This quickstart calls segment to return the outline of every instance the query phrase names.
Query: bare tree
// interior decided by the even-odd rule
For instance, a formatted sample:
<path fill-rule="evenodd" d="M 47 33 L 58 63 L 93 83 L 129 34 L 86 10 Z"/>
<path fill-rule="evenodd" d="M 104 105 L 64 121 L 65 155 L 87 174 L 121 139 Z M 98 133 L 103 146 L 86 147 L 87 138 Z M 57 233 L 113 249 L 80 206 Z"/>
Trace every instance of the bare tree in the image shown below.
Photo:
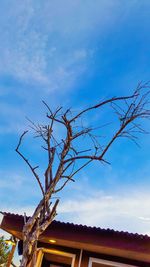
<path fill-rule="evenodd" d="M 141 125 L 142 120 L 141 119 L 150 117 L 150 111 L 148 108 L 150 91 L 149 90 L 149 83 L 144 84 L 140 83 L 132 95 L 120 97 L 113 97 L 100 102 L 95 105 L 82 110 L 74 116 L 70 109 L 63 111 L 62 107 L 57 108 L 54 113 L 44 101 L 43 102 L 47 109 L 48 125 L 36 124 L 30 121 L 30 125 L 35 134 L 35 137 L 42 139 L 44 143 L 43 148 L 46 152 L 48 156 L 47 166 L 42 181 L 37 172 L 38 166 L 32 166 L 29 160 L 23 154 L 20 149 L 23 139 L 27 132 L 26 130 L 21 136 L 16 151 L 22 158 L 28 166 L 33 174 L 41 191 L 42 197 L 33 214 L 27 222 L 26 219 L 23 229 L 23 255 L 21 263 L 21 267 L 29 266 L 27 265 L 32 262 L 32 266 L 34 266 L 35 256 L 37 246 L 37 242 L 40 236 L 51 223 L 56 215 L 56 211 L 59 201 L 58 197 L 54 198 L 52 197 L 62 190 L 70 181 L 74 182 L 75 175 L 88 165 L 94 161 L 109 164 L 109 163 L 105 158 L 107 152 L 116 140 L 121 137 L 126 137 L 137 143 L 138 133 L 146 133 L 146 132 Z M 116 115 L 119 121 L 119 125 L 111 137 L 107 140 L 106 144 L 101 144 L 95 132 L 101 133 L 101 128 L 96 129 L 91 127 L 84 127 L 81 123 L 81 119 L 88 113 L 100 112 L 102 107 L 105 107 L 110 105 L 110 113 Z M 55 127 L 57 124 L 63 131 L 63 137 L 60 137 L 55 134 Z M 82 140 L 83 138 L 87 140 L 86 145 L 82 146 Z M 88 147 L 90 139 L 92 146 Z"/>

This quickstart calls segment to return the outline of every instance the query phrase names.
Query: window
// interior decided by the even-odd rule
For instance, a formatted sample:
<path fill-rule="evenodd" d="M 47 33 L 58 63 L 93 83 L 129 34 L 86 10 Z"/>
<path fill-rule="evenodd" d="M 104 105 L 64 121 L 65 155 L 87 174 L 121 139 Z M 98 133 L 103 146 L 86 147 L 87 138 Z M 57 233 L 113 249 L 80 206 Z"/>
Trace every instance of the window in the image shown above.
<path fill-rule="evenodd" d="M 87 267 L 138 267 L 134 265 L 135 266 L 126 264 L 110 261 L 104 260 L 96 258 L 90 258 L 89 261 L 89 266 Z"/>
<path fill-rule="evenodd" d="M 68 257 L 60 255 L 48 253 L 44 253 L 41 267 L 71 267 L 72 262 L 72 258 L 70 257 Z"/>
<path fill-rule="evenodd" d="M 65 252 L 57 250 L 41 248 L 39 250 L 38 248 L 37 262 L 36 267 L 74 267 L 75 257 L 75 255 L 70 253 Z"/>

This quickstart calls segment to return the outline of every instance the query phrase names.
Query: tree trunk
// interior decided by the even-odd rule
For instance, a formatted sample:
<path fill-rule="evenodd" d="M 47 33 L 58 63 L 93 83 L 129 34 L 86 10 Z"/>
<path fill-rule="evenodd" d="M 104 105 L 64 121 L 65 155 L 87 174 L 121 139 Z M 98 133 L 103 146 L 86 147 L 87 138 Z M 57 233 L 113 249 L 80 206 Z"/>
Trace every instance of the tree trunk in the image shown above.
<path fill-rule="evenodd" d="M 30 266 L 29 264 L 31 263 L 31 266 L 35 266 L 36 257 L 37 245 L 37 240 L 38 242 L 40 236 L 46 229 L 51 223 L 56 215 L 56 209 L 59 202 L 59 199 L 57 199 L 51 211 L 50 210 L 48 215 L 43 219 L 43 215 L 41 201 L 39 204 L 37 208 L 37 210 L 40 210 L 40 213 L 38 213 L 34 212 L 33 216 L 27 221 L 23 228 L 23 254 L 21 262 L 20 267 L 26 267 Z M 45 211 L 45 206 L 43 209 L 44 213 Z M 36 217 L 35 215 L 36 213 Z M 39 214 L 39 218 L 38 216 Z"/>
<path fill-rule="evenodd" d="M 30 230 L 29 232 L 27 229 L 27 224 L 25 224 L 23 230 L 23 253 L 21 262 L 20 267 L 25 267 L 30 266 L 30 263 L 33 262 L 33 258 L 35 263 L 35 259 L 34 255 L 36 254 L 37 245 L 37 241 L 39 237 L 39 232 L 37 228 L 34 229 L 34 224 Z M 31 266 L 35 266 L 33 263 Z"/>
<path fill-rule="evenodd" d="M 35 258 L 37 247 L 37 240 L 34 239 L 34 237 L 31 237 L 29 243 L 28 241 L 24 242 L 23 247 L 23 253 L 21 262 L 20 267 L 25 267 L 30 266 L 31 263 L 33 264 L 31 266 L 35 266 L 36 258 Z"/>

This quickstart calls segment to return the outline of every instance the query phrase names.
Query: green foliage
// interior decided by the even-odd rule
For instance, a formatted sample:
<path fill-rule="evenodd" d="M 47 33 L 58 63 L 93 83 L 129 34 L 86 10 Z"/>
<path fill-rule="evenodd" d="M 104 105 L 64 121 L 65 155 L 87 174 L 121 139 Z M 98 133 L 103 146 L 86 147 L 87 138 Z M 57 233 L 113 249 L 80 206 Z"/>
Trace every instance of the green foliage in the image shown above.
<path fill-rule="evenodd" d="M 0 267 L 7 262 L 7 260 L 9 253 L 9 247 L 5 242 L 4 236 L 1 236 L 0 239 Z"/>

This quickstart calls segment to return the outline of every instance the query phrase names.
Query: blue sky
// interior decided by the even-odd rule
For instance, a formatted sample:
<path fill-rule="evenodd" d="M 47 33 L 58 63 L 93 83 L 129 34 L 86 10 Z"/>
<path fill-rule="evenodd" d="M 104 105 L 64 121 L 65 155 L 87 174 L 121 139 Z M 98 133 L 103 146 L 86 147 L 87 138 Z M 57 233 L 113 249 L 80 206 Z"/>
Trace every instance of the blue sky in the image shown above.
<path fill-rule="evenodd" d="M 0 210 L 23 214 L 25 210 L 30 215 L 40 197 L 40 193 L 30 172 L 15 151 L 20 134 L 29 127 L 26 116 L 37 122 L 45 120 L 45 109 L 42 103 L 42 98 L 53 108 L 59 105 L 66 107 L 72 107 L 75 111 L 93 104 L 107 97 L 130 94 L 140 80 L 146 81 L 150 80 L 150 34 L 149 30 L 150 18 L 150 2 L 145 0 L 141 1 L 135 0 L 88 0 L 84 1 L 56 0 L 28 0 L 24 1 L 14 0 L 1 0 L 0 5 L 0 127 Z M 114 145 L 108 154 L 107 159 L 111 162 L 111 166 L 102 166 L 95 163 L 80 173 L 76 179 L 76 183 L 68 185 L 63 192 L 59 195 L 61 200 L 57 220 L 92 225 L 120 230 L 150 234 L 150 164 L 149 150 L 150 146 L 149 135 L 139 137 L 140 149 L 127 140 L 123 140 Z M 38 144 L 33 141 L 29 135 L 23 146 L 24 151 L 35 165 L 39 160 L 42 171 L 45 158 L 39 150 Z M 100 118 L 108 123 L 108 117 L 103 112 Z M 146 129 L 150 130 L 149 120 L 145 124 Z M 90 116 L 87 121 L 92 121 Z"/>

